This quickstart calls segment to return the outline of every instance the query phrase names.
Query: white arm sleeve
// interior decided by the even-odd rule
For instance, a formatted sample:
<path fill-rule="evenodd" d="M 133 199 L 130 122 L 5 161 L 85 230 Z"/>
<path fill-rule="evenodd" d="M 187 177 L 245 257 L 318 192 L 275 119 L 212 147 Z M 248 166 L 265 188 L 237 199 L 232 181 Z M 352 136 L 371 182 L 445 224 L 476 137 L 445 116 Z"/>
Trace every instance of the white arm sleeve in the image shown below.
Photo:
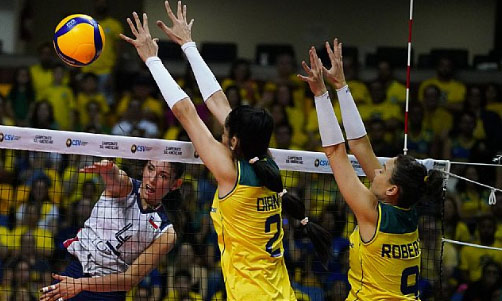
<path fill-rule="evenodd" d="M 181 88 L 172 77 L 159 58 L 155 56 L 156 57 L 149 57 L 145 62 L 157 84 L 165 100 L 171 109 L 179 101 L 185 98 L 188 98 L 188 96 Z"/>
<path fill-rule="evenodd" d="M 204 101 L 207 101 L 208 98 L 216 92 L 222 90 L 221 86 L 216 79 L 213 73 L 209 68 L 207 64 L 203 59 L 200 54 L 196 46 L 195 42 L 187 42 L 181 46 L 181 47 L 187 58 L 191 66 Z"/>
<path fill-rule="evenodd" d="M 336 90 L 339 101 L 342 117 L 343 124 L 345 129 L 347 139 L 350 140 L 361 138 L 367 134 L 362 120 L 350 91 L 348 85 Z"/>
<path fill-rule="evenodd" d="M 345 141 L 340 127 L 335 114 L 328 92 L 327 92 L 322 95 L 315 97 L 315 105 L 317 113 L 318 118 L 319 130 L 321 138 L 322 146 L 324 147 L 339 144 Z"/>

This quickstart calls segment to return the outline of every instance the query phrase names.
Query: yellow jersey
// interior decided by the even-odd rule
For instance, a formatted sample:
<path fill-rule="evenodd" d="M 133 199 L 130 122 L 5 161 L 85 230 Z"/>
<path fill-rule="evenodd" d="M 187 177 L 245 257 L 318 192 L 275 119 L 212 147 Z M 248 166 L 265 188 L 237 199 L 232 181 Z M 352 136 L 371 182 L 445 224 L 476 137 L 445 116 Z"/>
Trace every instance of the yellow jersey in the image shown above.
<path fill-rule="evenodd" d="M 446 81 L 447 82 L 441 81 L 436 77 L 422 81 L 419 87 L 418 97 L 420 101 L 423 101 L 425 88 L 430 85 L 434 85 L 438 87 L 441 93 L 440 98 L 440 105 L 444 105 L 448 103 L 460 103 L 464 101 L 466 93 L 466 88 L 464 84 L 458 81 L 454 80 Z"/>
<path fill-rule="evenodd" d="M 44 69 L 41 64 L 37 64 L 30 66 L 29 71 L 30 69 L 30 74 L 32 78 L 33 87 L 35 91 L 36 97 L 37 98 L 45 92 L 45 90 L 51 86 L 53 82 L 53 68 Z M 69 84 L 70 80 L 68 72 L 65 72 L 62 83 L 65 85 Z"/>
<path fill-rule="evenodd" d="M 75 98 L 73 92 L 69 86 L 65 85 L 52 85 L 45 89 L 36 101 L 46 100 L 52 105 L 53 109 L 54 118 L 56 122 L 61 130 L 74 130 L 73 115 L 75 108 Z"/>
<path fill-rule="evenodd" d="M 502 252 L 497 250 L 476 248 L 468 246 L 463 246 L 460 252 L 460 263 L 458 267 L 460 271 L 468 272 L 470 282 L 475 282 L 481 279 L 483 266 L 489 261 L 493 261 L 500 265 L 502 262 Z M 502 246 L 496 241 L 489 247 L 501 248 Z M 475 242 L 479 244 L 481 242 L 477 241 Z"/>
<path fill-rule="evenodd" d="M 418 293 L 418 279 L 420 271 L 420 260 L 421 252 L 418 233 L 418 217 L 415 209 L 404 209 L 387 204 L 378 203 L 378 219 L 376 231 L 372 239 L 368 242 L 362 242 L 359 232 L 359 227 L 356 227 L 350 238 L 350 249 L 349 258 L 350 268 L 348 276 L 351 287 L 347 300 L 419 300 Z"/>
<path fill-rule="evenodd" d="M 284 259 L 284 250 L 282 242 L 284 233 L 282 229 L 282 201 L 278 194 L 261 185 L 251 165 L 245 161 L 237 161 L 237 180 L 234 189 L 225 196 L 220 198 L 217 190 L 214 197 L 211 209 L 211 217 L 218 236 L 218 243 L 221 254 L 221 266 L 224 278 L 228 300 L 297 300 L 290 284 L 289 278 Z M 266 161 L 278 169 L 276 163 L 270 159 Z"/>
<path fill-rule="evenodd" d="M 403 121 L 403 117 L 404 113 L 399 105 L 388 102 L 381 102 L 383 103 L 368 105 L 364 105 L 360 106 L 359 110 L 362 120 L 367 121 L 374 119 L 380 119 L 384 121 L 387 121 L 391 119 L 395 119 L 399 121 Z"/>

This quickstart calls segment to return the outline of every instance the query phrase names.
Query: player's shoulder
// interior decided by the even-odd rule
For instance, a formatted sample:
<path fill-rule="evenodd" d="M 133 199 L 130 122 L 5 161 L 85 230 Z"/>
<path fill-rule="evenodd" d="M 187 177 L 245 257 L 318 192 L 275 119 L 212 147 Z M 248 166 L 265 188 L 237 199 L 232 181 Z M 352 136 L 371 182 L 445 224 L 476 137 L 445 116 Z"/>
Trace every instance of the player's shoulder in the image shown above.
<path fill-rule="evenodd" d="M 413 208 L 407 209 L 380 202 L 379 204 L 380 210 L 380 231 L 385 233 L 400 234 L 411 233 L 416 231 L 418 227 L 418 216 L 416 210 Z"/>
<path fill-rule="evenodd" d="M 257 176 L 252 165 L 245 160 L 238 160 L 238 169 L 239 175 L 238 184 L 247 186 L 258 187 L 263 186 L 260 180 Z M 265 162 L 273 168 L 279 172 L 279 168 L 274 160 L 270 158 L 264 158 Z"/>

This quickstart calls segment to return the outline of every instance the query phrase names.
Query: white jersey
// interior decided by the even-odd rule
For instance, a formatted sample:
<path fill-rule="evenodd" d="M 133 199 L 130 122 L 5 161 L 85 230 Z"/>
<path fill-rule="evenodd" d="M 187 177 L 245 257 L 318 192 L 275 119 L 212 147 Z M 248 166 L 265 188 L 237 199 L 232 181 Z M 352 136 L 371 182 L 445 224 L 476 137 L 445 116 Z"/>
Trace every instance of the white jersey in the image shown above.
<path fill-rule="evenodd" d="M 102 195 L 94 207 L 90 216 L 75 238 L 67 240 L 64 244 L 70 254 L 78 258 L 83 268 L 83 272 L 91 276 L 98 276 L 126 271 L 129 265 L 156 239 L 166 232 L 172 225 L 162 204 L 154 210 L 150 209 L 146 210 L 142 208 L 139 194 L 141 182 L 131 178 L 133 186 L 132 190 L 126 197 L 118 198 L 106 197 Z"/>

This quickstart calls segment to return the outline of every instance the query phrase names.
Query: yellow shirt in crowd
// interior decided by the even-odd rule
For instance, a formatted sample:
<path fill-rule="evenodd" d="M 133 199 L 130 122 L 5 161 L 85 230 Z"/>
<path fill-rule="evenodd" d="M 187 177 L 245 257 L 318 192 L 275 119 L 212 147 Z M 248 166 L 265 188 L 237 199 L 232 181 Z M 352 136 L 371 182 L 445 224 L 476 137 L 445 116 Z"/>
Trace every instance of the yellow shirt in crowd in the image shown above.
<path fill-rule="evenodd" d="M 152 97 L 148 97 L 143 103 L 142 106 L 142 110 L 145 111 L 150 111 L 160 118 L 162 118 L 163 112 L 163 103 L 159 100 Z M 131 96 L 132 95 L 128 94 L 121 99 L 117 108 L 117 112 L 118 116 L 122 116 L 127 110 L 129 105 L 129 103 L 131 100 Z"/>
<path fill-rule="evenodd" d="M 53 82 L 53 69 L 45 69 L 39 64 L 34 65 L 30 66 L 29 70 L 32 78 L 32 83 L 35 91 L 37 97 L 43 94 L 47 88 L 51 86 Z M 63 78 L 63 84 L 66 85 L 69 83 L 69 76 L 66 72 Z"/>
<path fill-rule="evenodd" d="M 108 17 L 98 21 L 103 29 L 105 36 L 105 44 L 103 48 L 102 52 L 100 56 L 96 61 L 89 65 L 82 68 L 84 72 L 90 72 L 94 73 L 98 75 L 111 73 L 116 63 L 117 57 L 117 47 L 119 40 L 119 34 L 125 32 L 120 22 L 113 18 Z"/>
<path fill-rule="evenodd" d="M 502 252 L 496 250 L 476 248 L 467 246 L 463 246 L 460 255 L 460 262 L 459 269 L 463 271 L 467 271 L 469 274 L 469 279 L 473 282 L 478 281 L 481 277 L 483 265 L 490 260 L 497 262 L 498 264 L 502 264 Z M 502 247 L 499 243 L 494 243 L 493 247 Z"/>
<path fill-rule="evenodd" d="M 466 88 L 464 84 L 460 82 L 455 80 L 451 80 L 447 82 L 441 81 L 435 77 L 426 80 L 421 83 L 419 89 L 419 100 L 423 100 L 425 88 L 430 85 L 435 85 L 440 89 L 441 93 L 441 104 L 443 105 L 447 103 L 460 103 L 464 101 L 466 93 Z"/>
<path fill-rule="evenodd" d="M 72 89 L 65 85 L 61 85 L 57 86 L 51 86 L 43 91 L 37 99 L 38 101 L 42 100 L 46 100 L 52 105 L 54 114 L 54 118 L 58 125 L 60 130 L 73 130 L 73 113 L 75 109 L 75 101 Z"/>
<path fill-rule="evenodd" d="M 90 119 L 89 115 L 87 111 L 87 107 L 88 103 L 92 101 L 96 101 L 100 106 L 101 110 L 101 114 L 106 115 L 109 111 L 109 107 L 105 97 L 102 93 L 97 93 L 93 95 L 88 95 L 80 92 L 77 96 L 76 107 L 79 114 L 79 118 L 81 126 L 85 126 L 89 123 Z"/>

